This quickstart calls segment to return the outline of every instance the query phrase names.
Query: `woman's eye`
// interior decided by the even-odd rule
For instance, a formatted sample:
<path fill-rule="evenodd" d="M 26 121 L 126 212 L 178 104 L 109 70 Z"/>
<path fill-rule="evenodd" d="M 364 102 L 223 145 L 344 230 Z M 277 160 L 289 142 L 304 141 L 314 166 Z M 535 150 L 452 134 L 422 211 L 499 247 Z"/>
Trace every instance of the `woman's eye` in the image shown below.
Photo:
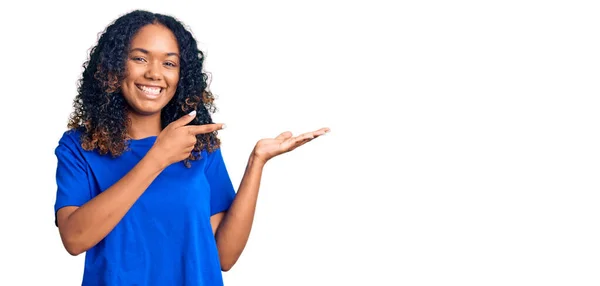
<path fill-rule="evenodd" d="M 135 61 L 143 62 L 146 60 L 144 58 L 140 57 L 133 57 L 132 59 Z"/>
<path fill-rule="evenodd" d="M 176 67 L 176 64 L 172 62 L 167 62 L 164 64 L 170 67 Z"/>

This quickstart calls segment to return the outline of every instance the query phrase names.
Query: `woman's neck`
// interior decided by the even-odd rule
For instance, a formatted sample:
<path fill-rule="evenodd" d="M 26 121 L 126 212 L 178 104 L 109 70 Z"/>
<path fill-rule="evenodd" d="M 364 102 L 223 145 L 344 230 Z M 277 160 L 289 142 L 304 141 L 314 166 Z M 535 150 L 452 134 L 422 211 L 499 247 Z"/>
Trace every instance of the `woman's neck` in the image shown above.
<path fill-rule="evenodd" d="M 152 136 L 158 136 L 162 130 L 161 123 L 161 118 L 160 113 L 149 115 L 142 115 L 131 112 L 128 115 L 130 120 L 130 124 L 128 127 L 128 133 L 131 138 L 135 139 L 139 139 L 146 138 Z"/>

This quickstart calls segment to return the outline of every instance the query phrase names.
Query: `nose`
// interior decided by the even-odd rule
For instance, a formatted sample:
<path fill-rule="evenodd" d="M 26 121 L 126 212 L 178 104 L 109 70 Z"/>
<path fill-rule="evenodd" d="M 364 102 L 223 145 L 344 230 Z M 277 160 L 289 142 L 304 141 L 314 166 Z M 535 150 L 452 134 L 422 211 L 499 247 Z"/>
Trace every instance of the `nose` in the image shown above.
<path fill-rule="evenodd" d="M 154 80 L 160 80 L 161 76 L 159 63 L 155 62 L 154 62 L 147 65 L 146 71 L 144 76 L 149 79 Z"/>

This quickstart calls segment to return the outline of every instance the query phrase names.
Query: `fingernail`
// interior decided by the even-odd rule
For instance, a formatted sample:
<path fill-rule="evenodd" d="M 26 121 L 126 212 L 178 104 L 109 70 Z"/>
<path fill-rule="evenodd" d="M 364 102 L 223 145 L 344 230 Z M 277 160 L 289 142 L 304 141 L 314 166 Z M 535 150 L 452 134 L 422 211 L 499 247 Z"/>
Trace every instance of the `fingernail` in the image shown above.
<path fill-rule="evenodd" d="M 194 117 L 196 115 L 196 111 L 194 110 L 192 111 L 187 115 Z"/>
<path fill-rule="evenodd" d="M 226 124 L 223 124 L 221 128 L 221 129 L 225 129 L 226 128 Z"/>

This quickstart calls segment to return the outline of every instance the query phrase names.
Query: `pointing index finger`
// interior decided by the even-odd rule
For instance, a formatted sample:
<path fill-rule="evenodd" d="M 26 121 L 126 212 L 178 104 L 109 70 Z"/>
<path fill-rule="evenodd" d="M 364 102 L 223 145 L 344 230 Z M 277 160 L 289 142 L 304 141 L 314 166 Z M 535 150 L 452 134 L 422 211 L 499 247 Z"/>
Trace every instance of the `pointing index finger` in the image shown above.
<path fill-rule="evenodd" d="M 215 131 L 218 130 L 224 129 L 225 124 L 221 123 L 215 123 L 211 124 L 195 125 L 190 125 L 183 127 L 186 128 L 189 133 L 189 134 L 194 135 L 210 133 Z"/>

